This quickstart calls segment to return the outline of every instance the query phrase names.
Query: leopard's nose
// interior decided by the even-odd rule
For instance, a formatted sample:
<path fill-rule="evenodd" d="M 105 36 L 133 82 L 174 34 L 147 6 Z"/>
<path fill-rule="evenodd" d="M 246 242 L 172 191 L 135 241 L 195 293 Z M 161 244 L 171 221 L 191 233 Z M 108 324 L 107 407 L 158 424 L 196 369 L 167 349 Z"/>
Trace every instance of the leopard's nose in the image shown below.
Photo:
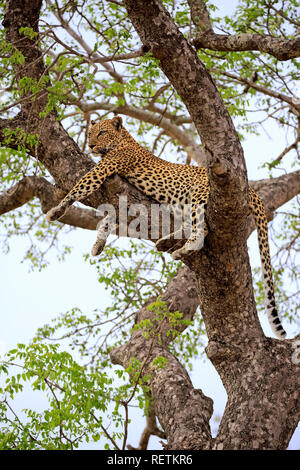
<path fill-rule="evenodd" d="M 93 150 L 95 146 L 95 144 L 90 144 L 89 146 L 91 150 Z"/>

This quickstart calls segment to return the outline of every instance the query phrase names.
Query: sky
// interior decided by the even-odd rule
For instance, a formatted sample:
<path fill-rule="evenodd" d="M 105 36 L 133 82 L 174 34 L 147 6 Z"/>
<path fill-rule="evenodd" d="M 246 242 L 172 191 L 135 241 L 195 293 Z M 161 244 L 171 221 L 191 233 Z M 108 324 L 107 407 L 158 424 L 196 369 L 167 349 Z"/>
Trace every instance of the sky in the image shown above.
<path fill-rule="evenodd" d="M 96 269 L 83 259 L 84 254 L 89 252 L 95 240 L 95 232 L 78 229 L 66 235 L 65 243 L 73 246 L 72 254 L 68 255 L 65 262 L 58 262 L 55 250 L 48 255 L 51 261 L 50 266 L 40 272 L 30 272 L 28 262 L 22 263 L 26 243 L 24 239 L 15 237 L 11 240 L 11 249 L 8 255 L 0 254 L 0 310 L 1 320 L 0 343 L 0 355 L 20 342 L 25 343 L 31 339 L 38 328 L 49 322 L 59 314 L 76 307 L 80 307 L 85 314 L 96 308 L 103 308 L 110 302 L 102 286 L 98 283 Z M 273 160 L 281 151 L 284 147 L 282 136 L 271 127 L 266 134 L 262 131 L 260 136 L 250 136 L 243 144 L 248 171 L 248 178 L 254 180 L 268 177 L 267 170 L 259 167 L 262 161 Z M 214 400 L 214 416 L 221 416 L 224 410 L 226 402 L 226 393 L 217 373 L 208 360 L 197 362 L 191 376 L 194 387 L 201 388 L 203 392 Z M 129 429 L 129 444 L 136 446 L 144 425 L 144 420 L 138 413 Z M 250 259 L 252 266 L 260 266 L 256 236 L 254 232 L 248 242 Z M 31 405 L 43 406 L 43 397 L 38 404 L 27 389 L 18 407 Z M 299 425 L 290 444 L 289 449 L 300 449 L 300 430 Z M 260 319 L 266 335 L 273 336 L 265 315 Z M 287 324 L 284 325 L 290 338 L 294 333 L 294 328 Z M 149 448 L 155 448 L 159 439 L 151 437 Z M 229 5 L 233 8 L 236 2 L 226 2 L 226 9 L 228 14 Z M 98 448 L 86 444 L 85 448 Z M 225 2 L 217 2 L 222 8 Z M 217 427 L 215 422 L 212 427 Z"/>

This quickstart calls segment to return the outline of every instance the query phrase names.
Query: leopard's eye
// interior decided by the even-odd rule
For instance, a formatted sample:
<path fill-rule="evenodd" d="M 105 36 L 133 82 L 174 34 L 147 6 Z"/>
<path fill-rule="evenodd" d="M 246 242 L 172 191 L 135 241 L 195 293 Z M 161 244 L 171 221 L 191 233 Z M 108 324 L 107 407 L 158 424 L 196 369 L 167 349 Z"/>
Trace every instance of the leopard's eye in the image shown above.
<path fill-rule="evenodd" d="M 97 135 L 97 138 L 101 136 L 100 135 L 104 134 L 106 131 L 102 130 L 100 130 Z"/>

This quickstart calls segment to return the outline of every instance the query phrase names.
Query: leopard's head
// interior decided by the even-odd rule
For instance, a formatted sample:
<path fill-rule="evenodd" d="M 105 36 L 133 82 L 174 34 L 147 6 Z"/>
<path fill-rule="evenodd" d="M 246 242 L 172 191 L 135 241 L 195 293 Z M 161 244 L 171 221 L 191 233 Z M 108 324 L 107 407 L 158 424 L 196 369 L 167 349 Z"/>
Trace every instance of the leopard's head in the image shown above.
<path fill-rule="evenodd" d="M 119 145 L 120 141 L 124 139 L 124 134 L 123 130 L 125 130 L 122 125 L 122 119 L 120 116 L 116 116 L 112 119 L 109 119 L 97 121 L 91 121 L 91 125 L 89 131 L 89 146 L 92 152 L 96 155 L 104 155 L 114 148 Z"/>

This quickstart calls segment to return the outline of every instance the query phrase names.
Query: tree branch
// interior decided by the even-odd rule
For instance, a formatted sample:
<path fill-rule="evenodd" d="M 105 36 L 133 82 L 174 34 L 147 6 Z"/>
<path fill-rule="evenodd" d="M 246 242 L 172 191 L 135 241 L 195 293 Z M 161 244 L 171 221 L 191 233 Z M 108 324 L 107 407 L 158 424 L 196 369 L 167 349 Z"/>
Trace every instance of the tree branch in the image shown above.
<path fill-rule="evenodd" d="M 126 105 L 115 106 L 108 103 L 96 101 L 92 103 L 83 103 L 81 102 L 76 105 L 85 113 L 89 113 L 95 110 L 102 109 L 138 119 L 138 120 L 152 124 L 164 130 L 164 133 L 177 141 L 182 146 L 189 156 L 189 157 L 193 159 L 200 165 L 205 166 L 207 156 L 205 150 L 192 139 L 185 130 L 180 129 L 179 125 L 183 123 L 190 123 L 193 121 L 189 118 L 176 118 L 176 116 L 172 116 L 172 120 L 156 113 Z"/>
<path fill-rule="evenodd" d="M 196 49 L 204 48 L 216 51 L 232 52 L 235 51 L 258 51 L 269 54 L 281 61 L 289 60 L 300 56 L 300 38 L 285 40 L 265 35 L 245 33 L 238 33 L 240 34 L 232 35 L 208 34 L 197 37 L 191 42 Z"/>
<path fill-rule="evenodd" d="M 283 150 L 277 158 L 271 162 L 272 167 L 273 166 L 277 165 L 281 161 L 283 157 L 293 149 L 295 149 L 298 153 L 298 144 L 300 141 L 300 136 L 298 135 L 295 141 Z M 299 153 L 298 154 L 299 156 Z"/>

